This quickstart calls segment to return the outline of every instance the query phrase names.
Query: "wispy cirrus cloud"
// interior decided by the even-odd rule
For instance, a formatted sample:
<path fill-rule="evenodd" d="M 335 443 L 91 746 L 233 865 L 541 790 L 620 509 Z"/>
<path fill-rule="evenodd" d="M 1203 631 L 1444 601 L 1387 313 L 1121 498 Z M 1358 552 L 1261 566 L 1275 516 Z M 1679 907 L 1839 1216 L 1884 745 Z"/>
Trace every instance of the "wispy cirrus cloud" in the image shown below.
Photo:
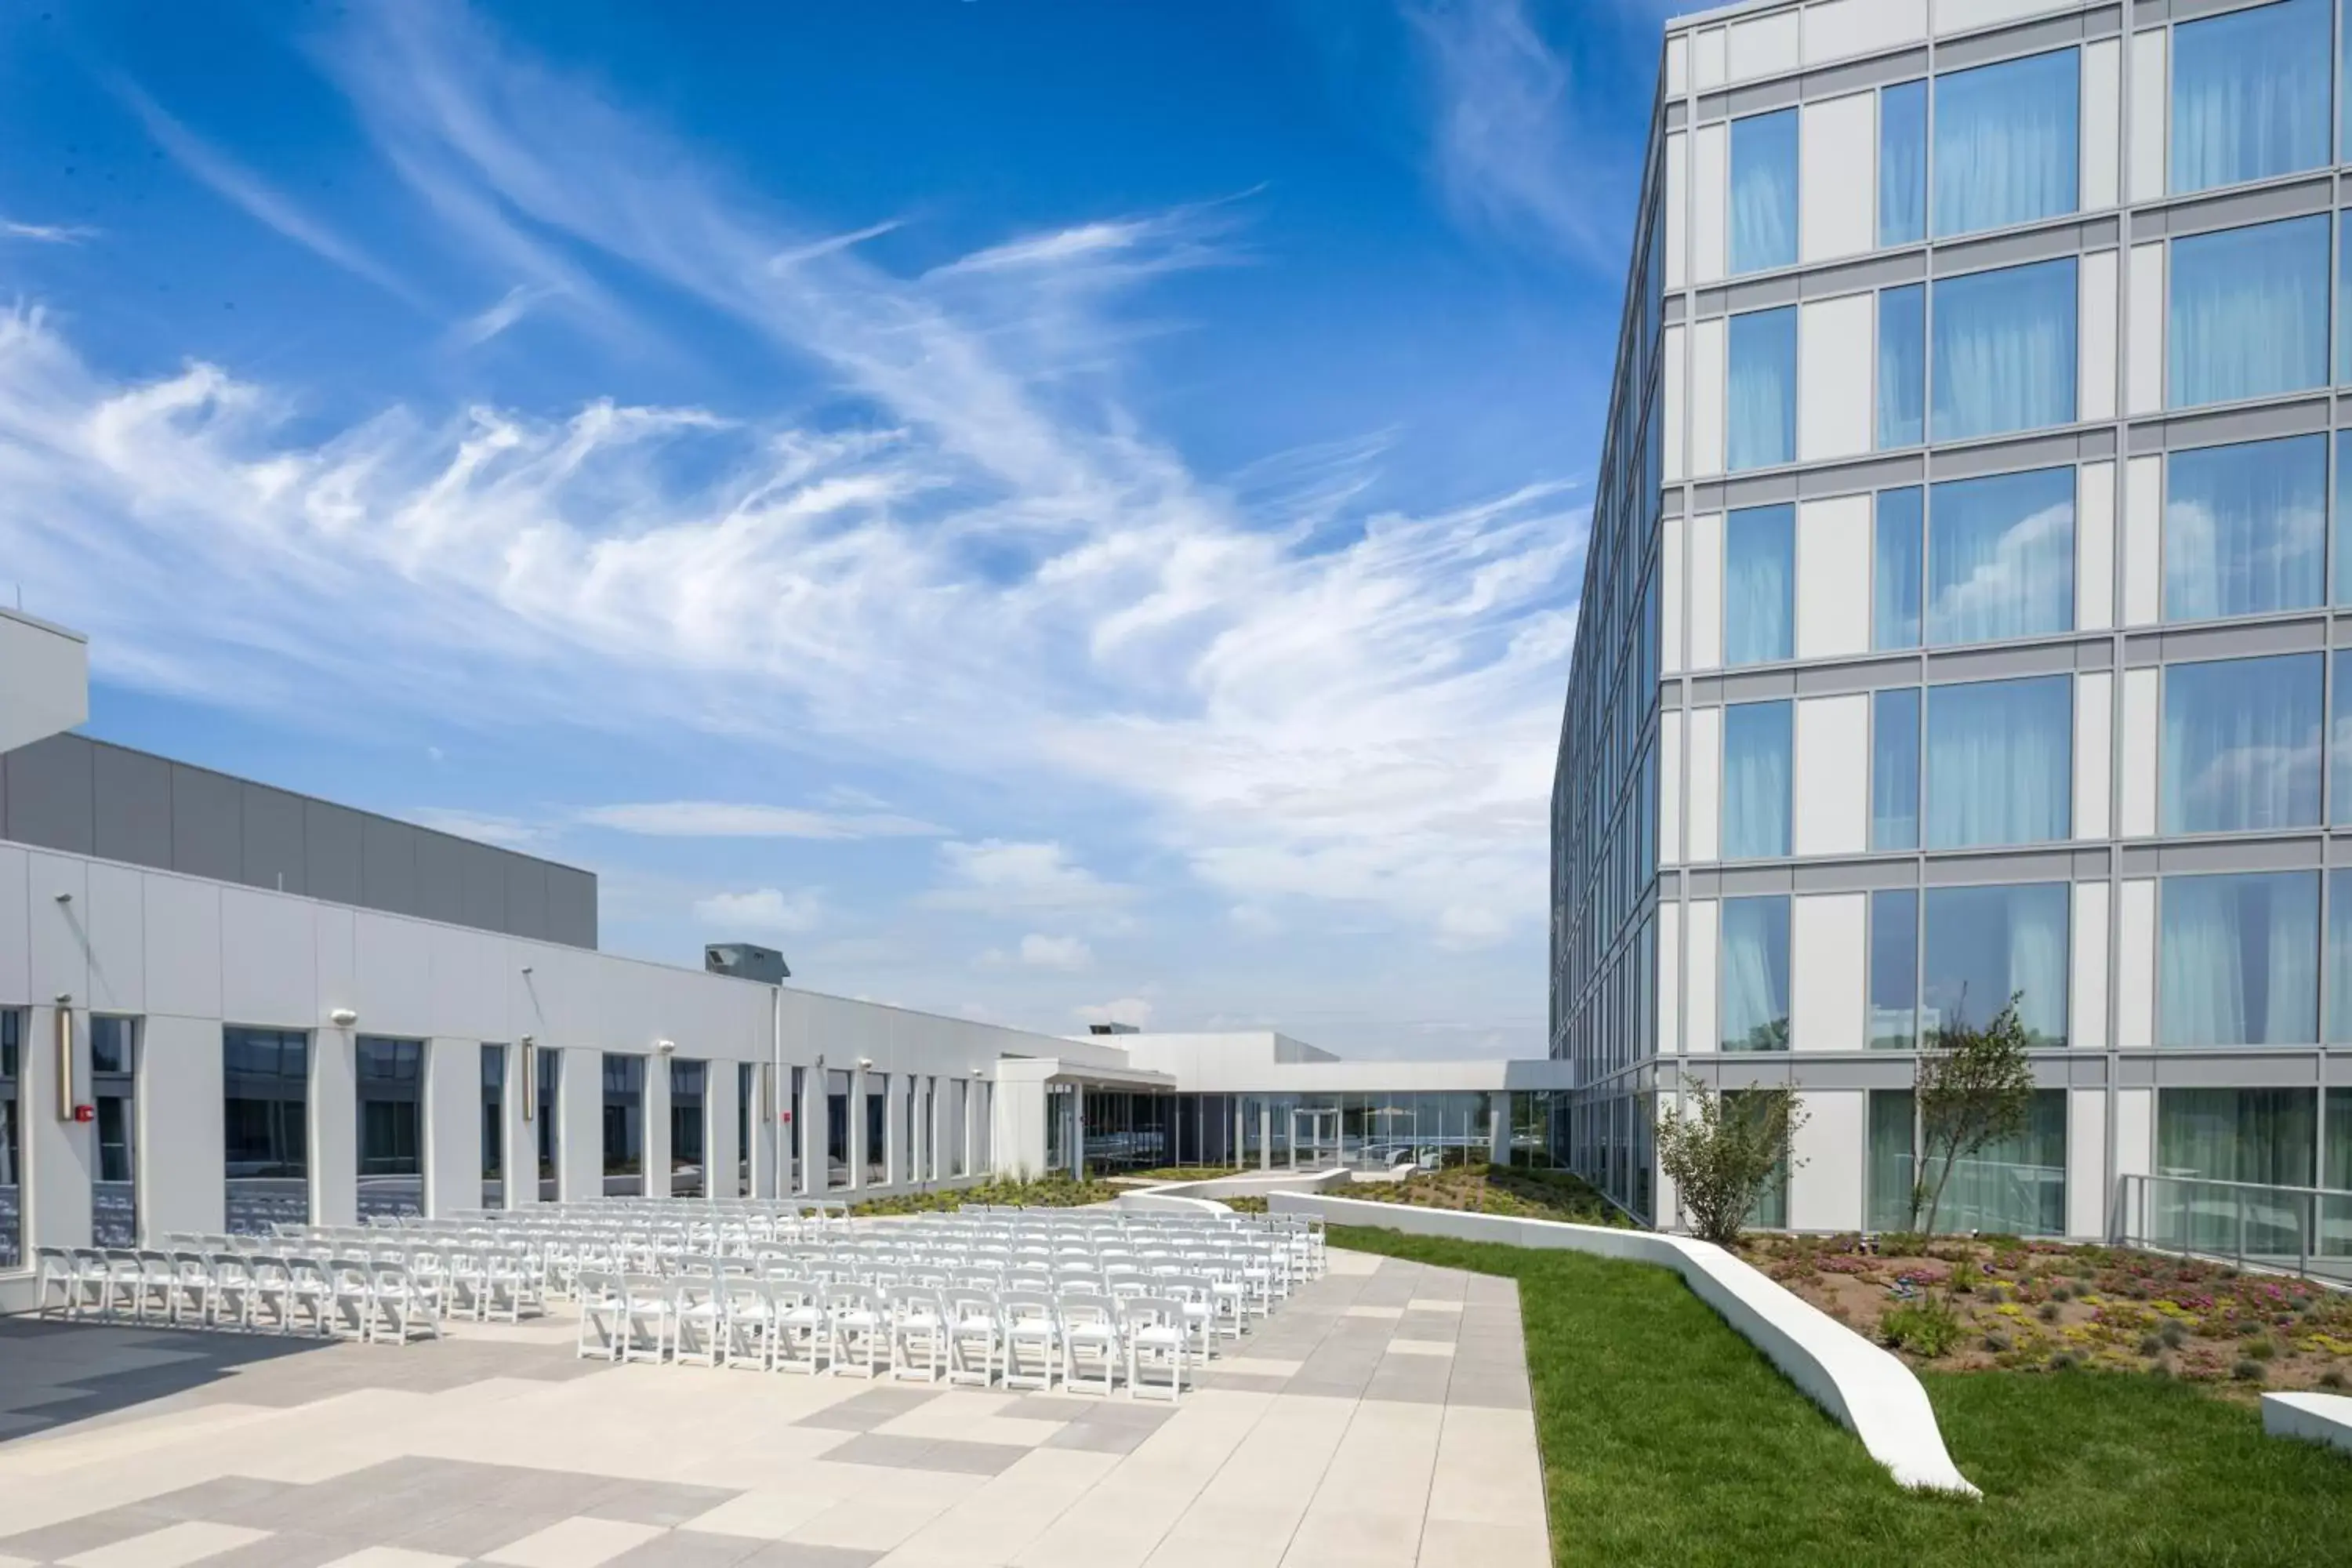
<path fill-rule="evenodd" d="M 885 812 L 836 813 L 772 805 L 704 801 L 675 801 L 654 803 L 625 804 L 583 808 L 575 818 L 584 825 L 651 837 L 685 837 L 792 838 L 827 840 L 935 837 L 946 830 L 919 819 Z"/>
<path fill-rule="evenodd" d="M 78 226 L 29 223 L 0 217 L 0 239 L 38 244 L 73 245 L 96 236 L 97 229 Z"/>
<path fill-rule="evenodd" d="M 770 887 L 748 891 L 718 893 L 698 900 L 693 907 L 694 917 L 714 936 L 735 934 L 757 936 L 799 935 L 816 929 L 825 914 L 822 897 L 814 889 L 786 890 Z"/>

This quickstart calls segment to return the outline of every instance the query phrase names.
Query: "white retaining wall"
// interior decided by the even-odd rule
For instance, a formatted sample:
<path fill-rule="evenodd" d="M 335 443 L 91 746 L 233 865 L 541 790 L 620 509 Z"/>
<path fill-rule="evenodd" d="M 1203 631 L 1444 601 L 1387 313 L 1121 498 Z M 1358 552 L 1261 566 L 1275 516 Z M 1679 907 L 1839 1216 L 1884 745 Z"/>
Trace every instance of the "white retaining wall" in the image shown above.
<path fill-rule="evenodd" d="M 1714 1245 L 1652 1232 L 1511 1218 L 1293 1193 L 1269 1194 L 1271 1210 L 1319 1215 L 1331 1224 L 1350 1224 L 1464 1240 L 1570 1250 L 1671 1268 L 1808 1395 L 1859 1436 L 1867 1450 L 1905 1487 L 1978 1496 L 1978 1489 L 1960 1474 L 1948 1454 L 1926 1391 L 1906 1364 L 1790 1292 L 1750 1266 Z"/>

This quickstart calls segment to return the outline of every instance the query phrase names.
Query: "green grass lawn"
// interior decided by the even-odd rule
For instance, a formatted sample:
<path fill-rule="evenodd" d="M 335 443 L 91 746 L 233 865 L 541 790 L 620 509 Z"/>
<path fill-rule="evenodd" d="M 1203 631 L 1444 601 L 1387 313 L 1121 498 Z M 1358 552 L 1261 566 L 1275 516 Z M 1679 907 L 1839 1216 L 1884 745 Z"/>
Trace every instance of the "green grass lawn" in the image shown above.
<path fill-rule="evenodd" d="M 1975 1503 L 1906 1494 L 1853 1436 L 1811 1403 L 1668 1270 L 1596 1258 L 1333 1226 L 1334 1245 L 1517 1279 L 1557 1563 L 1972 1565 L 2026 1563 L 2164 1564 L 2189 1567 L 2352 1563 L 2352 1461 L 2331 1450 L 2263 1437 L 2256 1413 L 2187 1385 L 2122 1373 L 1933 1373 L 1924 1378 L 1955 1461 L 1986 1495 Z"/>

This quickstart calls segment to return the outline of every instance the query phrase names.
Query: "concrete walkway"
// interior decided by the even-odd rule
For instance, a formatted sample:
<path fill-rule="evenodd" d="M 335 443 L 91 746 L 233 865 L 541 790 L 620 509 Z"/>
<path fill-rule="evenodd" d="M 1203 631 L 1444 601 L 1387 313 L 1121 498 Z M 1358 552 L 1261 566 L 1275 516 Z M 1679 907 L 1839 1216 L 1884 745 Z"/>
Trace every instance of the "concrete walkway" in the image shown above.
<path fill-rule="evenodd" d="M 1514 1286 L 1507 1281 L 1335 1251 L 1332 1270 L 1225 1358 L 1180 1405 L 661 1366 L 614 1367 L 573 1360 L 570 1321 L 457 1330 L 448 1342 L 394 1349 L 240 1335 L 0 1321 L 0 1568 L 450 1568 L 474 1562 L 515 1568 L 1541 1568 L 1549 1556 Z"/>

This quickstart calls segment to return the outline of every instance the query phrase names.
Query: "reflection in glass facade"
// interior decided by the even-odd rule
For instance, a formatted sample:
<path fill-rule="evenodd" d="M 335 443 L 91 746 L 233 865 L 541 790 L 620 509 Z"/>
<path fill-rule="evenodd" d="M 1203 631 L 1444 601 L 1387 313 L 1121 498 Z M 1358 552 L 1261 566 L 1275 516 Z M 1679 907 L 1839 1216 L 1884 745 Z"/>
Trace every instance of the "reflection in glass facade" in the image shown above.
<path fill-rule="evenodd" d="M 506 1208 L 505 1174 L 508 1139 L 505 1122 L 507 1063 L 509 1047 L 499 1044 L 484 1044 L 479 1050 L 480 1091 L 481 1205 L 487 1211 Z"/>
<path fill-rule="evenodd" d="M 602 1058 L 601 1131 L 603 1188 L 606 1196 L 644 1194 L 645 1126 L 644 1121 L 645 1058 L 639 1056 L 604 1052 Z"/>
<path fill-rule="evenodd" d="M 19 1091 L 23 1014 L 16 1009 L 0 1009 L 0 1270 L 22 1268 L 23 1247 L 21 1147 L 19 1126 Z"/>
<path fill-rule="evenodd" d="M 709 1069 L 707 1062 L 675 1057 L 669 1062 L 670 1097 L 670 1192 L 672 1196 L 702 1196 L 706 1194 L 707 1127 L 706 1088 Z"/>
<path fill-rule="evenodd" d="M 354 1044 L 358 1164 L 357 1209 L 362 1220 L 415 1215 L 423 1214 L 422 1104 L 424 1042 L 361 1036 Z"/>
<path fill-rule="evenodd" d="M 100 1247 L 138 1247 L 141 1241 L 136 1165 L 139 1142 L 138 1082 L 138 1019 L 93 1014 L 89 1019 L 91 1102 L 93 1107 L 96 1163 L 92 1182 L 92 1240 Z"/>
<path fill-rule="evenodd" d="M 276 1223 L 308 1224 L 310 1215 L 307 1130 L 310 1042 L 307 1033 L 232 1026 L 223 1028 L 226 1227 L 235 1234 L 267 1234 Z"/>

